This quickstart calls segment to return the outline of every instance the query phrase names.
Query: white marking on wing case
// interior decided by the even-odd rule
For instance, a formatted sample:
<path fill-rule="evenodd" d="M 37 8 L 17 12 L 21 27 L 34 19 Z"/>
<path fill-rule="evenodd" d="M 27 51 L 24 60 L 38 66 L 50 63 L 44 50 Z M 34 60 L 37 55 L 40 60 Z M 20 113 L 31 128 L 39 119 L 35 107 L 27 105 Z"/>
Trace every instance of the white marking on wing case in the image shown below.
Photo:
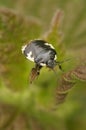
<path fill-rule="evenodd" d="M 46 64 L 44 63 L 40 63 L 41 66 L 46 66 Z"/>
<path fill-rule="evenodd" d="M 22 50 L 21 48 L 23 54 L 25 50 L 25 48 L 28 46 L 26 45 L 22 46 Z"/>
<path fill-rule="evenodd" d="M 54 60 L 58 59 L 57 58 L 57 55 L 56 54 Z"/>
<path fill-rule="evenodd" d="M 28 54 L 27 52 L 27 57 L 25 58 L 29 59 L 29 60 L 34 62 L 34 58 L 32 54 L 32 52 L 31 50 Z"/>
<path fill-rule="evenodd" d="M 44 44 L 47 45 L 51 47 L 53 49 L 55 49 L 52 44 L 46 43 Z"/>

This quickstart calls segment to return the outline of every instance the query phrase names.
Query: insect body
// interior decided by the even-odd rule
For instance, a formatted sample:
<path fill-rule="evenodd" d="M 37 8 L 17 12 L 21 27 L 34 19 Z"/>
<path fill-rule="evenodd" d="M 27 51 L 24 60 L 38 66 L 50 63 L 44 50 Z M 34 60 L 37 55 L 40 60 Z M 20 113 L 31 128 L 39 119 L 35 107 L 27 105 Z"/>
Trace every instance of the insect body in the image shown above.
<path fill-rule="evenodd" d="M 42 40 L 32 40 L 34 41 L 30 41 L 30 43 L 22 47 L 22 52 L 26 57 L 27 59 L 35 63 L 35 68 L 32 68 L 31 75 L 30 79 L 32 80 L 36 79 L 34 78 L 37 77 L 38 74 L 39 76 L 40 70 L 43 66 L 45 66 L 53 70 L 54 68 L 59 62 L 56 61 L 57 57 L 57 54 L 53 46 L 52 45 L 47 43 L 46 41 Z M 59 67 L 60 68 L 61 68 L 60 64 Z"/>
<path fill-rule="evenodd" d="M 22 51 L 25 55 L 28 60 L 29 58 L 29 60 L 34 62 L 38 65 L 42 66 L 46 66 L 53 69 L 55 67 L 56 63 L 56 52 L 53 46 L 52 45 L 47 43 L 46 41 L 42 40 L 34 40 L 32 41 L 28 44 L 22 47 Z"/>

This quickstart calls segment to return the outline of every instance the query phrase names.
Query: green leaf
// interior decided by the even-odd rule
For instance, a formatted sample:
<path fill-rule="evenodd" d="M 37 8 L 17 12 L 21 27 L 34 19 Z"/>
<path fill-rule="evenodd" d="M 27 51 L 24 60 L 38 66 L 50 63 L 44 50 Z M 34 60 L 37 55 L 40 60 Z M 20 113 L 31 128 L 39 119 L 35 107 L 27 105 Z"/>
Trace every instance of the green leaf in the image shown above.
<path fill-rule="evenodd" d="M 5 84 L 10 87 L 15 89 L 19 89 L 21 90 L 25 88 L 27 86 L 28 74 L 29 69 L 30 65 L 27 65 L 26 60 L 22 54 L 21 49 L 22 45 L 23 45 L 29 41 L 30 40 L 38 37 L 40 33 L 41 29 L 40 23 L 37 19 L 33 18 L 29 18 L 21 15 L 21 14 L 16 13 L 13 11 L 6 8 L 1 8 L 0 11 L 0 67 L 1 67 L 0 71 L 1 77 Z"/>

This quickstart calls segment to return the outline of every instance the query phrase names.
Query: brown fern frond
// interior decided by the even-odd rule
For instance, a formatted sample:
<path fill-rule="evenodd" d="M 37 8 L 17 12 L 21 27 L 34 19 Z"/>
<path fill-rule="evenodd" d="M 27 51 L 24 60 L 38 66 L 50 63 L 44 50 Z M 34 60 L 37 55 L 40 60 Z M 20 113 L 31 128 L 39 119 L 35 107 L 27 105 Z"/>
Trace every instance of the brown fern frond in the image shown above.
<path fill-rule="evenodd" d="M 57 92 L 56 97 L 57 100 L 58 98 L 58 102 L 55 104 L 60 104 L 64 102 L 66 97 L 68 93 L 61 93 Z"/>
<path fill-rule="evenodd" d="M 63 93 L 67 93 L 65 92 L 71 89 L 71 88 L 75 83 L 72 79 L 71 77 L 71 80 L 68 80 L 69 76 L 68 78 L 69 74 L 71 75 L 70 71 L 69 73 L 65 74 L 62 78 L 60 82 L 59 87 L 57 89 L 58 92 Z"/>
<path fill-rule="evenodd" d="M 55 14 L 52 19 L 51 21 L 49 30 L 47 32 L 43 33 L 45 34 L 41 37 L 47 41 L 52 42 L 52 44 L 55 46 L 53 47 L 57 46 L 58 43 L 59 45 L 59 42 L 57 42 L 62 40 L 62 33 L 60 29 L 60 27 L 62 20 L 63 16 L 63 12 L 61 10 L 57 10 L 55 13 Z M 56 42 L 57 44 L 55 44 Z"/>
<path fill-rule="evenodd" d="M 58 25 L 58 28 L 61 23 L 63 15 L 63 12 L 61 10 L 57 10 L 54 16 L 53 15 L 53 20 L 52 18 L 51 25 L 53 29 L 55 26 L 55 29 Z"/>
<path fill-rule="evenodd" d="M 86 66 L 84 65 L 82 66 L 80 66 L 75 69 L 72 73 L 72 75 L 76 77 L 78 79 L 84 81 L 86 81 Z"/>
<path fill-rule="evenodd" d="M 31 83 L 40 75 L 40 71 L 42 67 L 43 66 L 35 65 L 35 68 L 32 68 L 30 76 L 30 83 Z"/>
<path fill-rule="evenodd" d="M 66 73 L 63 75 L 61 80 L 60 81 L 59 85 L 56 89 L 55 94 L 56 92 L 55 97 L 56 105 L 63 103 L 69 91 L 74 85 L 76 82 L 77 84 L 77 80 L 75 79 L 78 79 L 82 81 L 86 81 L 86 66 L 84 65 L 82 65 L 75 68 L 75 69 L 67 73 Z"/>

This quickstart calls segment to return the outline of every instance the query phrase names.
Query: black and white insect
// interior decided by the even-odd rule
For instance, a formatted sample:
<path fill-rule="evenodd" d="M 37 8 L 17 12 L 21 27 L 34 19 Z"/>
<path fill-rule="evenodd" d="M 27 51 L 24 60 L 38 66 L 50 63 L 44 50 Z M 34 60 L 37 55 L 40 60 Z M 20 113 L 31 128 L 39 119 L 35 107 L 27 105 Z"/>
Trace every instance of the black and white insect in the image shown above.
<path fill-rule="evenodd" d="M 53 70 L 56 65 L 58 64 L 60 69 L 61 69 L 61 64 L 60 66 L 59 62 L 56 61 L 57 57 L 57 53 L 54 47 L 50 44 L 43 40 L 34 40 L 30 41 L 27 45 L 22 46 L 22 52 L 26 57 L 27 59 L 35 63 L 35 69 L 34 67 L 37 76 L 38 74 L 39 76 L 39 70 L 44 66 L 45 66 Z"/>

